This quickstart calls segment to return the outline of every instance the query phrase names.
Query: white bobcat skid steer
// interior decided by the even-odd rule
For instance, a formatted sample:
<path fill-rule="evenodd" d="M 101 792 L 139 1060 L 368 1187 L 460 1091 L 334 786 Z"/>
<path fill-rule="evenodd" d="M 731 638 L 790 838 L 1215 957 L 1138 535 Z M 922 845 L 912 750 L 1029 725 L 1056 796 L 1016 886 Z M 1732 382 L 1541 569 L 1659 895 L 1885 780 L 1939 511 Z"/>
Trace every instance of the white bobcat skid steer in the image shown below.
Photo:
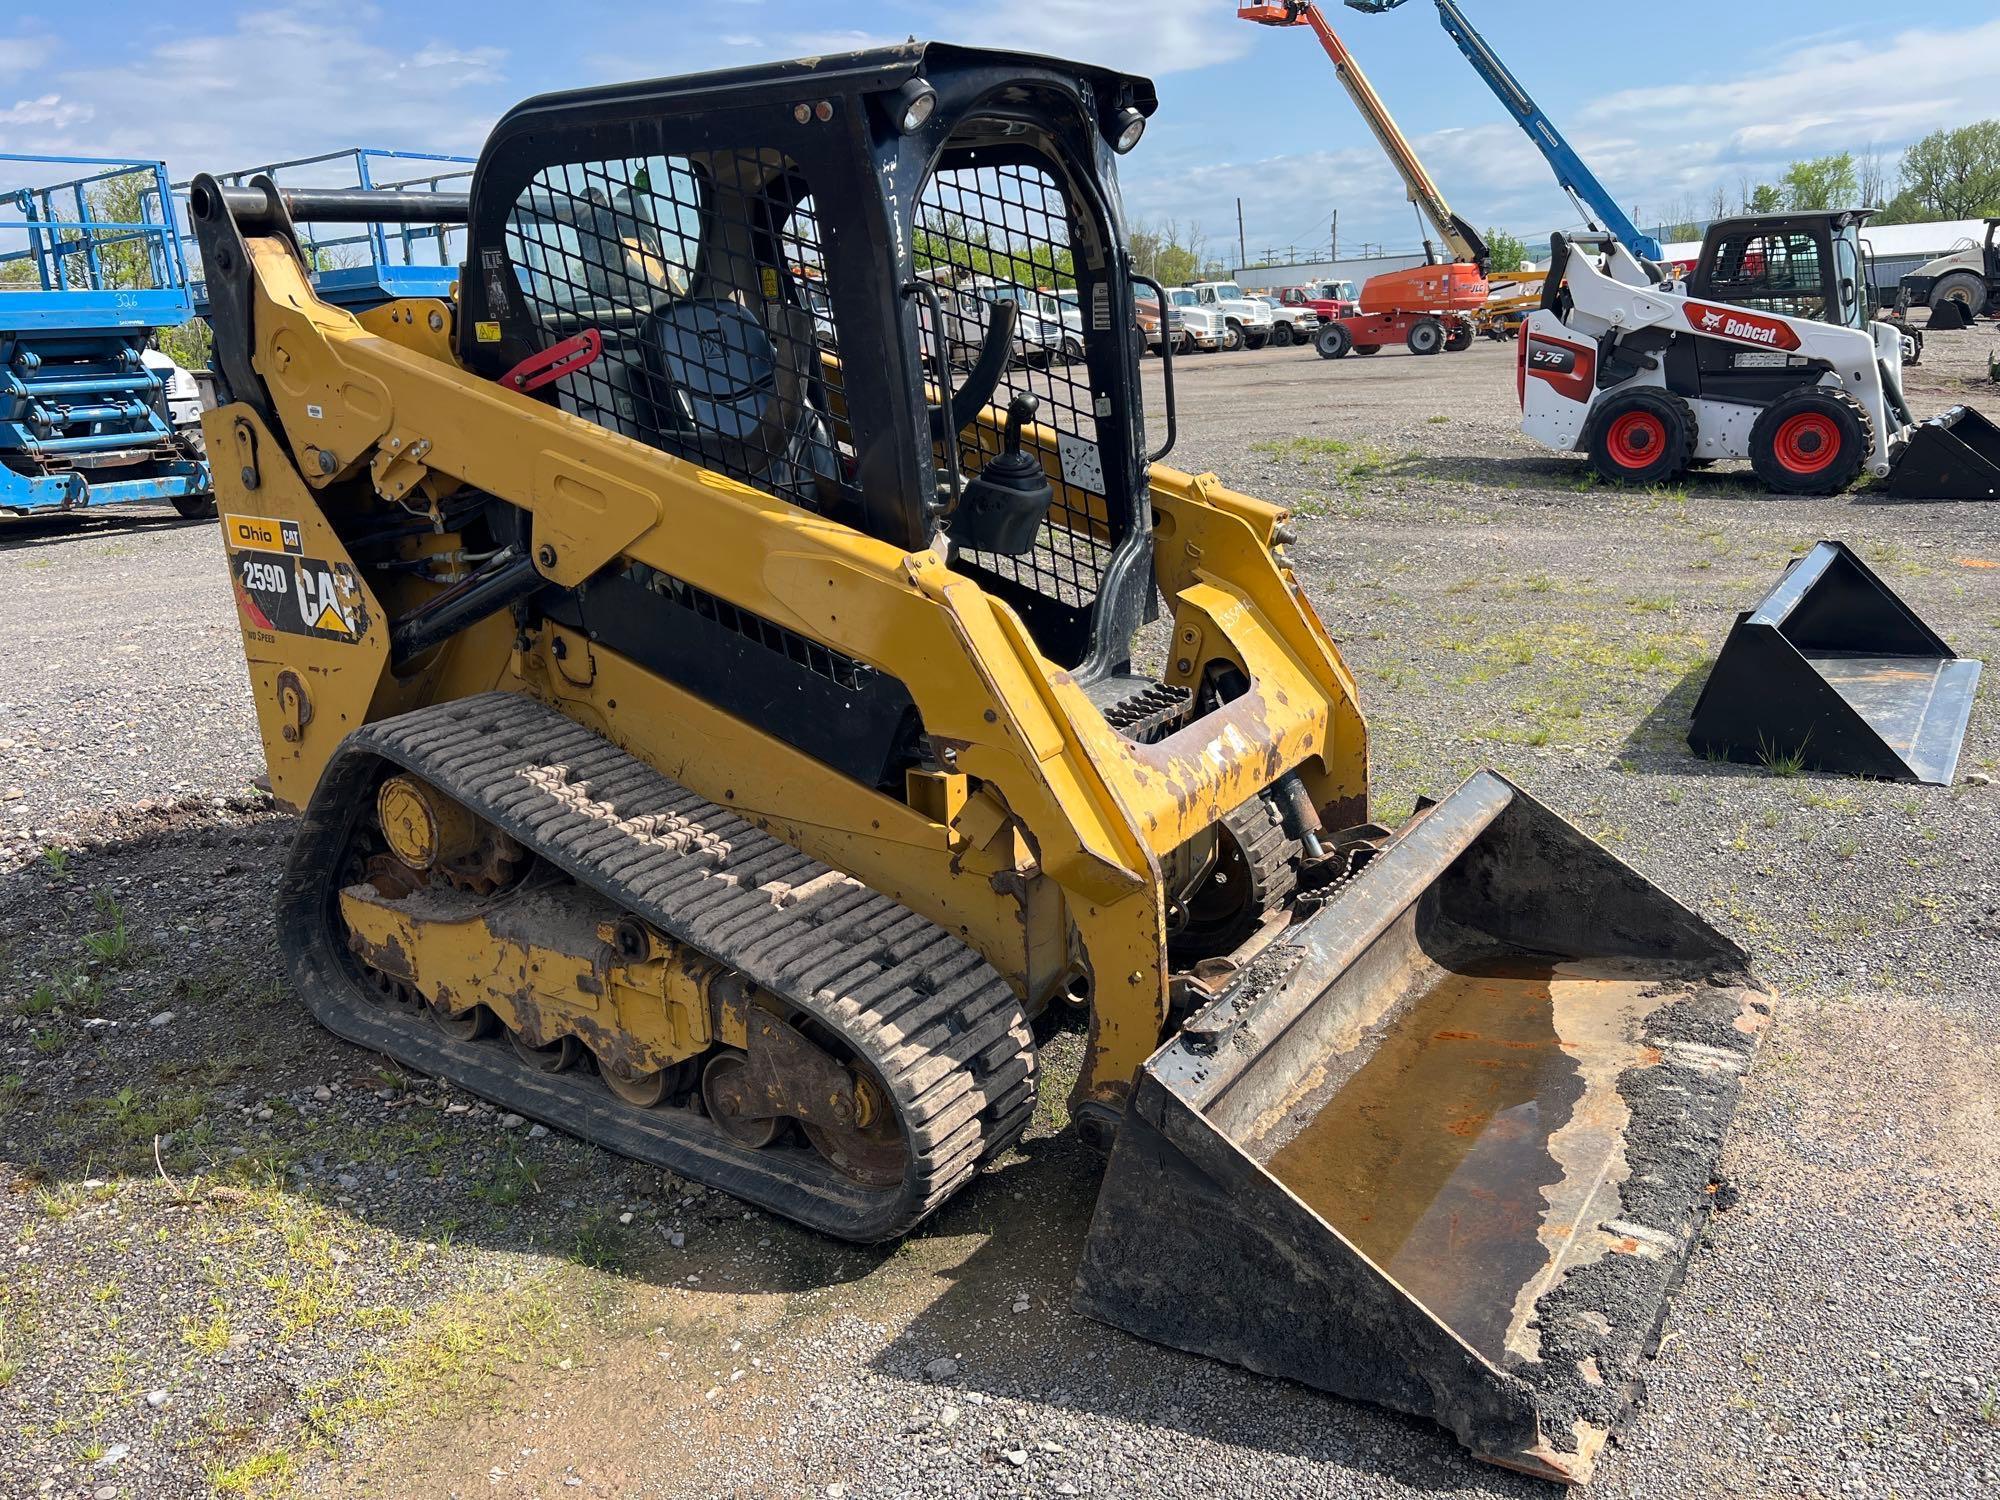
<path fill-rule="evenodd" d="M 2000 496 L 2000 429 L 1964 406 L 1916 425 L 1901 391 L 1904 333 L 1870 315 L 1858 211 L 1740 218 L 1711 224 L 1695 272 L 1684 282 L 1605 235 L 1556 235 L 1541 307 L 1529 314 L 1520 344 L 1519 382 L 1524 433 L 1553 449 L 1586 452 L 1596 472 L 1607 481 L 1646 484 L 1671 481 L 1697 462 L 1748 458 L 1768 489 L 1822 496 L 1844 490 L 1864 473 L 1887 481 L 1890 493 L 1912 497 L 1989 498 Z"/>

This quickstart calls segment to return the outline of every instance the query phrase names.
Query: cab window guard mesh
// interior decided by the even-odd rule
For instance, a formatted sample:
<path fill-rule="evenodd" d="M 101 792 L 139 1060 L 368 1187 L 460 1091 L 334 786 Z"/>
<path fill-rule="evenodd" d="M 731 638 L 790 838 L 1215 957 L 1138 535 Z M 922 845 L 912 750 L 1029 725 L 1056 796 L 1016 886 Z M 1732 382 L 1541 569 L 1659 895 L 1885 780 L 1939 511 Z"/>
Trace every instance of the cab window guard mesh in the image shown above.
<path fill-rule="evenodd" d="M 1753 307 L 1785 315 L 1822 319 L 1826 316 L 1824 268 L 1820 243 L 1813 235 L 1802 233 L 1769 233 L 1724 239 L 1718 247 L 1709 287 L 1714 295 L 1735 305 Z"/>
<path fill-rule="evenodd" d="M 1031 552 L 1018 555 L 960 552 L 955 563 L 1077 612 L 1093 606 L 1117 536 L 1105 501 L 1095 397 L 1085 359 L 1087 318 L 1072 255 L 1071 211 L 1061 186 L 1047 167 L 1030 162 L 949 166 L 931 175 L 920 196 L 914 245 L 916 273 L 939 288 L 958 381 L 977 354 L 993 301 L 1013 301 L 1018 309 L 1011 360 L 990 403 L 1001 412 L 1014 394 L 1031 394 L 1040 403 L 1036 423 L 1055 438 L 1059 473 L 1055 502 Z M 961 466 L 973 473 L 1000 448 L 996 435 L 974 426 L 961 434 Z M 929 335 L 930 312 L 921 314 L 926 366 L 935 364 L 937 341 Z"/>
<path fill-rule="evenodd" d="M 816 212 L 797 169 L 775 152 L 748 150 L 690 158 L 651 157 L 554 164 L 542 169 L 517 199 L 509 216 L 507 246 L 521 296 L 549 346 L 588 327 L 599 330 L 603 357 L 556 385 L 564 410 L 812 510 L 834 510 L 850 488 L 854 457 L 843 426 L 838 350 Z"/>

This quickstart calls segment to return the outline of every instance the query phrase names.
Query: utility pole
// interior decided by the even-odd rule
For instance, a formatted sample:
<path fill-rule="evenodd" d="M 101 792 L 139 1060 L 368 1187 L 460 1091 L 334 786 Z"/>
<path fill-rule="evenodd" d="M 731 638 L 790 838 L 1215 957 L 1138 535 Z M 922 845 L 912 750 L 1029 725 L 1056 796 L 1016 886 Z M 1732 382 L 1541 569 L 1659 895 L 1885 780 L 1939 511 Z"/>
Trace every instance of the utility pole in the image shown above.
<path fill-rule="evenodd" d="M 1245 242 L 1244 221 L 1242 202 L 1240 196 L 1236 200 L 1236 204 L 1239 232 L 1239 267 L 1247 265 L 1247 250 Z"/>
<path fill-rule="evenodd" d="M 1338 211 L 1337 207 L 1333 210 L 1332 219 L 1332 234 L 1330 259 L 1337 262 L 1339 258 L 1338 241 Z"/>

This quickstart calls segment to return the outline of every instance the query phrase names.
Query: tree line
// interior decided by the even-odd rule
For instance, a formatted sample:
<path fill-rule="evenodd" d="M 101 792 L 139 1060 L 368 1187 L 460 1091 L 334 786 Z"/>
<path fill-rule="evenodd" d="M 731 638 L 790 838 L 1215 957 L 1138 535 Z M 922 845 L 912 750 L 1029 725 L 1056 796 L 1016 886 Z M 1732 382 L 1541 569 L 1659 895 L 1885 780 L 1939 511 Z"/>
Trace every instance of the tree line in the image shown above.
<path fill-rule="evenodd" d="M 1774 183 L 1740 180 L 1734 193 L 1719 185 L 1704 206 L 1688 196 L 1670 210 L 1661 233 L 1667 240 L 1699 238 L 1701 221 L 1741 213 L 1767 213 L 1863 207 L 1877 210 L 1872 223 L 1883 225 L 2000 217 L 2000 118 L 1934 131 L 1909 147 L 1891 169 L 1875 146 L 1793 161 Z"/>

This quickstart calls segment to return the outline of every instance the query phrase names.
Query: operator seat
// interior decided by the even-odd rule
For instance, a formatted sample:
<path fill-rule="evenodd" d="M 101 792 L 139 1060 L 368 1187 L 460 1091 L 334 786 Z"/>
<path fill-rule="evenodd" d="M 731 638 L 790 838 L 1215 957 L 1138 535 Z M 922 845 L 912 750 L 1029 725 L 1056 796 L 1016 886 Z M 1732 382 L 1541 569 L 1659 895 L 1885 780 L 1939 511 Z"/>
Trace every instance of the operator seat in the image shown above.
<path fill-rule="evenodd" d="M 818 347 L 809 311 L 784 305 L 767 308 L 768 323 L 734 300 L 690 297 L 655 306 L 641 322 L 638 341 L 644 365 L 643 399 L 637 403 L 641 441 L 821 510 L 837 490 L 841 470 L 825 420 L 811 399 L 809 373 L 818 363 Z"/>

